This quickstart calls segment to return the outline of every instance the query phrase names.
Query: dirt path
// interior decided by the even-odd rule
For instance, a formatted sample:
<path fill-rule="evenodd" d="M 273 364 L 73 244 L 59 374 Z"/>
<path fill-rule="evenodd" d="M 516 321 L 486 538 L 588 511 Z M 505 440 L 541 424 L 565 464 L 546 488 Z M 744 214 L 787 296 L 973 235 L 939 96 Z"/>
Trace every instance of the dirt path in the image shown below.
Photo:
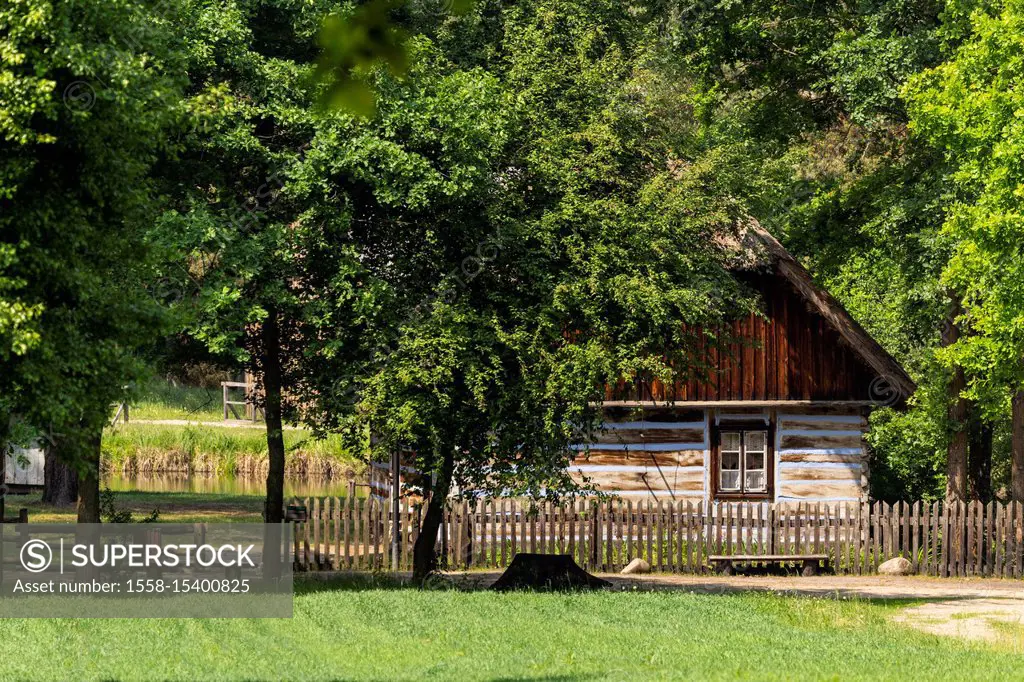
<path fill-rule="evenodd" d="M 765 591 L 796 595 L 817 596 L 834 595 L 867 599 L 939 599 L 1000 598 L 1024 600 L 1024 582 L 982 579 L 943 579 L 920 576 L 893 577 L 887 576 L 820 576 L 807 578 L 782 576 L 733 576 L 729 577 L 668 575 L 625 576 L 613 575 L 603 577 L 624 588 L 636 583 L 638 587 L 650 589 L 664 588 L 713 593 L 740 591 Z"/>
<path fill-rule="evenodd" d="M 790 595 L 856 597 L 866 599 L 917 599 L 944 600 L 976 598 L 1014 599 L 1024 601 L 1024 581 L 981 579 L 944 579 L 919 576 L 896 577 L 880 576 L 818 576 L 809 578 L 781 576 L 728 576 L 656 575 L 626 576 L 615 574 L 596 574 L 612 583 L 617 589 L 676 590 L 713 594 L 753 591 L 775 592 Z M 451 573 L 450 576 L 468 587 L 486 587 L 501 574 L 498 570 L 465 573 Z"/>
<path fill-rule="evenodd" d="M 981 579 L 943 579 L 918 576 L 897 577 L 879 576 L 819 576 L 815 577 L 647 575 L 641 576 L 624 576 L 616 574 L 597 574 L 621 590 L 675 590 L 706 594 L 721 594 L 758 591 L 790 595 L 891 600 L 927 600 L 923 603 L 904 608 L 893 620 L 898 623 L 937 635 L 1004 643 L 1019 651 L 1024 651 L 1024 581 Z M 497 578 L 500 572 L 451 573 L 455 581 L 469 587 L 487 587 Z"/>
<path fill-rule="evenodd" d="M 968 599 L 931 602 L 907 608 L 892 620 L 932 634 L 975 640 L 1002 641 L 1012 644 L 1019 650 L 1024 648 L 1024 599 L 970 598 Z"/>
<path fill-rule="evenodd" d="M 244 420 L 205 421 L 182 419 L 133 419 L 127 424 L 131 425 L 138 424 L 159 425 L 182 426 L 200 426 L 226 428 L 265 428 L 264 423 Z M 284 425 L 283 430 L 297 430 L 300 428 L 292 425 Z"/>

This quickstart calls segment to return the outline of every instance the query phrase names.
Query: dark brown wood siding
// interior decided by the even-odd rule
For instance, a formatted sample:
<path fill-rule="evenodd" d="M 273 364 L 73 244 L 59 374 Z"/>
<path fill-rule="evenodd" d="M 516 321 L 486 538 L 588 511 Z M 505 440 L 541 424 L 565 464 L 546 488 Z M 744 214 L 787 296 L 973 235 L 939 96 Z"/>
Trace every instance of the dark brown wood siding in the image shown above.
<path fill-rule="evenodd" d="M 739 341 L 727 344 L 702 330 L 697 330 L 698 346 L 697 353 L 710 367 L 707 378 L 685 377 L 668 386 L 656 381 L 623 382 L 606 388 L 606 401 L 664 401 L 793 400 L 850 401 L 867 401 L 871 399 L 869 386 L 876 375 L 839 336 L 817 312 L 812 311 L 786 280 L 772 275 L 747 275 L 747 282 L 762 295 L 764 316 L 753 315 L 734 321 L 723 330 Z"/>

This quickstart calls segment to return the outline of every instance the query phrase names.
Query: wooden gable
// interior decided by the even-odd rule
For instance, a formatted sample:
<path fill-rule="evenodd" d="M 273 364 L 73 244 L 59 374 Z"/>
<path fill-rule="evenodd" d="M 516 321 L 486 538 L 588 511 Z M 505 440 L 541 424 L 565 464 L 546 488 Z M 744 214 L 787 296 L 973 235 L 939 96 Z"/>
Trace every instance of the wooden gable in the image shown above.
<path fill-rule="evenodd" d="M 739 342 L 727 344 L 716 341 L 714 336 L 698 331 L 699 345 L 698 354 L 709 368 L 707 381 L 695 377 L 667 386 L 657 381 L 622 382 L 606 389 L 605 401 L 845 401 L 868 402 L 877 400 L 882 378 L 843 337 L 787 279 L 774 272 L 748 272 L 736 274 L 762 296 L 764 316 L 752 315 L 734 322 L 726 331 Z"/>

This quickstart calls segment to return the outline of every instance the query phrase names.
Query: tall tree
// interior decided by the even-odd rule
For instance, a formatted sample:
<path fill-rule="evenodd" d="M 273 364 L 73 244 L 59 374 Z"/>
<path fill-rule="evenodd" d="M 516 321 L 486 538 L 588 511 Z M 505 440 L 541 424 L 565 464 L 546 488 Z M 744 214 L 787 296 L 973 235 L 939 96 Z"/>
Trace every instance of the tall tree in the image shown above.
<path fill-rule="evenodd" d="M 964 368 L 956 364 L 953 368 L 948 390 L 949 396 L 948 418 L 951 431 L 947 452 L 947 481 L 945 498 L 949 501 L 962 502 L 968 500 L 968 446 L 969 442 L 968 421 L 970 413 L 970 404 L 964 393 L 967 388 Z M 957 297 L 953 295 L 953 304 L 942 339 L 944 347 L 952 347 L 961 340 L 960 324 L 961 310 Z"/>
<path fill-rule="evenodd" d="M 414 572 L 420 579 L 436 567 L 434 545 L 447 494 L 483 491 L 552 496 L 575 487 L 566 473 L 573 443 L 586 441 L 605 382 L 689 372 L 687 325 L 713 325 L 720 315 L 752 306 L 722 266 L 718 243 L 742 219 L 742 211 L 721 188 L 711 163 L 692 166 L 674 152 L 692 130 L 685 115 L 672 115 L 673 86 L 657 82 L 649 49 L 657 31 L 649 17 L 629 14 L 614 2 L 540 1 L 504 7 L 489 27 L 498 48 L 477 53 L 442 30 L 436 36 L 462 63 L 485 65 L 492 77 L 447 65 L 422 38 L 410 64 L 435 64 L 453 75 L 438 95 L 425 97 L 418 86 L 385 80 L 377 97 L 378 125 L 395 140 L 375 155 L 398 148 L 410 152 L 407 162 L 365 165 L 366 154 L 343 155 L 333 188 L 362 189 L 352 224 L 364 264 L 400 305 L 367 320 L 369 337 L 378 339 L 377 353 L 354 373 L 350 395 L 356 399 L 355 421 L 376 433 L 378 449 L 402 448 L 412 453 L 414 466 L 435 481 L 414 553 Z M 422 203 L 415 182 L 394 183 L 400 175 L 475 157 L 459 171 L 422 175 L 423 189 L 442 187 L 450 199 Z M 473 27 L 487 8 L 459 20 Z M 308 154 L 329 157 L 332 146 Z"/>
<path fill-rule="evenodd" d="M 971 499 L 987 503 L 993 499 L 992 478 L 992 460 L 994 444 L 994 430 L 991 422 L 976 410 L 970 422 L 968 477 L 970 488 Z"/>
<path fill-rule="evenodd" d="M 174 17 L 157 14 L 148 3 L 125 0 L 54 3 L 43 0 L 28 0 L 0 7 L 0 50 L 5 56 L 0 71 L 0 297 L 0 383 L 0 424 L 7 426 L 14 417 L 58 443 L 62 459 L 79 473 L 78 520 L 99 521 L 98 492 L 100 441 L 111 403 L 121 399 L 137 367 L 133 352 L 159 324 L 160 310 L 143 287 L 147 277 L 143 227 L 152 207 L 152 190 L 147 178 L 176 103 L 176 81 L 167 75 L 167 29 Z"/>
<path fill-rule="evenodd" d="M 1020 399 L 1015 399 L 1024 386 L 1024 263 L 1020 250 L 1024 235 L 1019 189 L 1024 179 L 1018 160 L 1024 152 L 1024 137 L 1019 113 L 1023 105 L 1024 66 L 1019 57 L 1024 46 L 1024 2 L 1008 0 L 969 13 L 969 39 L 955 50 L 948 61 L 916 78 L 908 89 L 913 114 L 912 127 L 918 135 L 944 150 L 955 170 L 953 177 L 957 193 L 943 228 L 955 244 L 955 252 L 942 277 L 962 295 L 963 319 L 969 321 L 973 333 L 962 337 L 949 350 L 949 361 L 965 369 L 969 395 L 992 412 L 1006 414 L 1016 408 L 1013 420 L 1013 479 L 1011 491 L 1016 497 L 1024 492 L 1024 433 Z"/>
<path fill-rule="evenodd" d="M 437 475 L 422 529 L 436 538 L 442 507 L 448 497 L 456 466 L 464 466 L 465 449 L 485 458 L 489 443 L 481 424 L 486 415 L 464 411 L 467 404 L 499 399 L 488 383 L 501 368 L 486 352 L 494 340 L 496 319 L 488 319 L 488 334 L 479 333 L 486 311 L 468 308 L 464 296 L 504 243 L 487 216 L 490 204 L 500 196 L 501 154 L 508 143 L 509 122 L 498 81 L 480 69 L 462 70 L 448 60 L 423 37 L 408 40 L 409 70 L 402 81 L 380 71 L 373 78 L 377 116 L 363 120 L 338 111 L 325 119 L 293 184 L 312 208 L 305 218 L 310 224 L 336 227 L 359 256 L 363 302 L 354 309 L 317 302 L 323 313 L 317 326 L 335 333 L 317 334 L 316 351 L 307 355 L 310 369 L 301 387 L 309 421 L 322 430 L 349 427 L 354 449 L 361 447 L 368 428 L 374 433 L 378 457 L 391 448 L 414 448 L 422 471 Z M 433 566 L 433 543 L 425 540 L 416 547 L 416 567 Z M 346 339 L 338 334 L 339 327 L 352 330 Z"/>
<path fill-rule="evenodd" d="M 247 0 L 230 1 L 185 0 L 182 4 L 184 53 L 189 81 L 175 162 L 162 169 L 171 204 L 153 232 L 166 258 L 166 273 L 184 329 L 215 353 L 241 363 L 258 378 L 258 400 L 264 410 L 269 461 L 264 518 L 268 524 L 282 521 L 285 461 L 284 422 L 297 420 L 297 405 L 286 393 L 295 381 L 302 355 L 301 321 L 304 302 L 312 295 L 303 274 L 309 251 L 323 235 L 305 228 L 300 209 L 284 198 L 289 172 L 299 161 L 315 129 L 314 95 L 307 86 L 317 57 L 316 36 L 329 4 Z M 329 289 L 316 295 L 329 296 Z"/>
<path fill-rule="evenodd" d="M 872 496 L 889 499 L 942 496 L 950 440 L 948 388 L 953 368 L 939 350 L 949 302 L 940 276 L 950 252 L 950 239 L 939 232 L 948 193 L 947 165 L 941 151 L 907 134 L 907 106 L 902 88 L 910 78 L 943 60 L 945 47 L 961 39 L 942 0 L 884 0 L 854 3 L 814 3 L 770 0 L 741 3 L 659 2 L 664 51 L 679 80 L 692 83 L 683 101 L 694 111 L 702 128 L 700 155 L 724 160 L 722 174 L 737 172 L 736 195 L 812 272 L 889 351 L 902 360 L 920 387 L 908 410 L 878 409 L 872 415 Z"/>
<path fill-rule="evenodd" d="M 1011 472 L 1011 498 L 1019 501 L 1024 499 L 1024 389 L 1018 389 L 1014 394 L 1012 400 L 1012 449 Z"/>

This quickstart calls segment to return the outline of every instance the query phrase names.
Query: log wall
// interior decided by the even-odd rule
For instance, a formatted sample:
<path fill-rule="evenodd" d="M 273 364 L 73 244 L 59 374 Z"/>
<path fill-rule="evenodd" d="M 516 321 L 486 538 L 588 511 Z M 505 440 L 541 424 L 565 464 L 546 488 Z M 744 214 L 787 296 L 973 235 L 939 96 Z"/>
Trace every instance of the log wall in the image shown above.
<path fill-rule="evenodd" d="M 590 444 L 576 444 L 576 457 L 570 470 L 576 480 L 594 485 L 598 490 L 627 499 L 680 500 L 711 500 L 712 428 L 723 422 L 760 422 L 774 426 L 772 502 L 859 501 L 867 496 L 868 470 L 863 434 L 868 423 L 858 408 L 835 406 L 794 406 L 774 408 L 723 407 L 699 410 L 664 408 L 606 408 L 604 428 Z"/>
<path fill-rule="evenodd" d="M 715 497 L 712 485 L 712 430 L 722 422 L 761 422 L 775 431 L 771 454 L 773 479 L 770 502 L 853 502 L 867 498 L 869 470 L 863 435 L 868 425 L 861 408 L 837 405 L 795 406 L 757 408 L 740 406 L 698 409 L 606 407 L 604 429 L 589 443 L 574 444 L 575 455 L 569 469 L 575 480 L 626 500 L 711 502 Z M 372 462 L 370 470 L 371 494 L 382 499 L 390 495 L 390 463 Z M 419 482 L 408 451 L 402 457 L 402 485 Z"/>

